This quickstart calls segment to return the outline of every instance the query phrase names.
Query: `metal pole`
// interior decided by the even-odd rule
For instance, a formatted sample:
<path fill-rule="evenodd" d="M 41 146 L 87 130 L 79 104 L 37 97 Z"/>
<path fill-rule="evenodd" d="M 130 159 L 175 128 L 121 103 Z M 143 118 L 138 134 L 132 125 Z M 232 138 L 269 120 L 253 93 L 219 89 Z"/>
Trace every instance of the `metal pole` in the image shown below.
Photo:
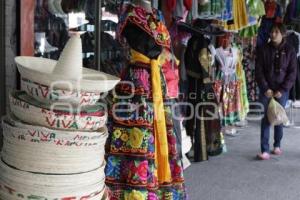
<path fill-rule="evenodd" d="M 6 90 L 5 86 L 6 74 L 5 66 L 6 68 L 5 55 L 6 57 L 5 48 L 5 29 L 6 31 L 5 24 L 6 26 L 5 19 L 5 2 L 7 1 L 0 1 L 0 77 L 0 116 L 4 115 L 6 112 Z"/>
<path fill-rule="evenodd" d="M 6 28 L 5 17 L 5 5 L 6 1 L 0 1 L 0 116 L 2 116 L 6 114 L 6 83 L 6 69 L 5 71 L 6 66 L 5 55 L 6 57 L 5 40 L 5 32 Z M 2 149 L 3 143 L 2 129 L 0 126 L 0 150 Z"/>
<path fill-rule="evenodd" d="M 96 69 L 99 71 L 101 71 L 100 57 L 101 57 L 101 25 L 102 13 L 102 9 L 101 4 L 102 6 L 102 0 L 96 0 L 96 16 L 95 29 L 96 33 L 95 56 L 95 61 Z"/>

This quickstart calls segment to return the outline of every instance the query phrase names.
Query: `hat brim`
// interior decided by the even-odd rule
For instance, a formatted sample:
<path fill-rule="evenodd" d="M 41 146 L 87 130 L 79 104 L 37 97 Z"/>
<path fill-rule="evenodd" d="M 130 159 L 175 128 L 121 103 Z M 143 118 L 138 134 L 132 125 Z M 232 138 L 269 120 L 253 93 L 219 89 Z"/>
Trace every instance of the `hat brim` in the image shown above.
<path fill-rule="evenodd" d="M 92 69 L 84 68 L 83 66 L 82 76 L 76 80 L 66 79 L 66 75 L 62 74 L 53 74 L 52 72 L 56 65 L 57 61 L 49 59 L 37 57 L 21 56 L 17 56 L 15 60 L 18 69 L 22 77 L 38 83 L 43 84 L 49 86 L 53 86 L 53 88 L 58 89 L 77 91 L 98 92 L 106 92 L 113 89 L 120 80 L 118 77 L 114 76 L 98 71 Z"/>
<path fill-rule="evenodd" d="M 0 177 L 0 183 L 5 185 L 5 184 L 9 183 L 9 185 L 21 194 L 36 195 L 40 196 L 41 195 L 47 199 L 52 199 L 57 198 L 62 199 L 67 197 L 65 196 L 70 196 L 70 194 L 78 199 L 83 196 L 91 194 L 100 192 L 98 196 L 92 196 L 100 199 L 103 195 L 102 190 L 103 192 L 105 187 L 104 182 L 105 178 L 104 169 L 104 165 L 96 170 L 90 172 L 75 174 L 58 175 L 37 173 L 32 173 L 16 169 L 11 167 L 7 165 L 2 161 L 0 161 L 0 168 L 1 172 Z M 11 199 L 11 194 L 9 197 L 4 199 Z"/>
<path fill-rule="evenodd" d="M 217 36 L 224 35 L 226 32 L 222 30 L 218 29 L 214 30 L 210 30 L 209 31 L 210 27 L 206 27 L 206 29 L 204 28 L 200 28 L 184 22 L 179 22 L 178 24 L 178 28 L 183 31 L 190 33 L 194 35 L 202 36 L 205 35 L 210 35 Z"/>
<path fill-rule="evenodd" d="M 4 141 L 5 144 L 2 155 L 5 162 L 10 165 L 25 171 L 32 171 L 40 173 L 62 174 L 81 173 L 94 170 L 100 167 L 104 161 L 104 147 L 106 139 L 108 135 L 107 129 L 103 128 L 100 132 L 88 132 L 66 131 L 60 131 L 39 126 L 35 126 L 23 123 L 12 116 L 3 118 L 2 122 Z M 85 138 L 85 141 L 80 141 L 79 138 Z M 14 146 L 22 147 L 20 148 L 14 148 Z M 54 154 L 59 156 L 53 157 Z M 25 161 L 21 165 L 21 161 Z"/>
<path fill-rule="evenodd" d="M 102 105 L 95 105 L 87 107 L 71 107 L 67 104 L 55 104 L 49 105 L 45 103 L 39 102 L 22 91 L 12 91 L 9 96 L 10 108 L 12 113 L 19 119 L 27 123 L 47 127 L 52 129 L 80 131 L 96 131 L 105 126 L 107 115 L 106 108 Z"/>

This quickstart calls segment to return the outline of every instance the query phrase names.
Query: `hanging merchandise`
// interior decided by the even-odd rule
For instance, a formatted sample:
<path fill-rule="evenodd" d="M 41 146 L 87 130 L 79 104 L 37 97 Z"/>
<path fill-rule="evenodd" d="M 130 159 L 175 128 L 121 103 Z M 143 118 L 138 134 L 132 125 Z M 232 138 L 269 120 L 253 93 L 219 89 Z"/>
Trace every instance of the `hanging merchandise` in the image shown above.
<path fill-rule="evenodd" d="M 232 9 L 233 7 L 232 2 L 233 4 L 233 0 L 225 0 L 225 8 L 222 14 L 221 18 L 219 18 L 219 20 L 224 21 L 232 20 L 233 18 Z"/>
<path fill-rule="evenodd" d="M 248 11 L 250 16 L 252 16 L 258 18 L 261 16 L 265 15 L 265 13 L 264 2 L 260 0 L 259 1 L 255 0 L 247 0 L 247 4 L 249 11 Z"/>
<path fill-rule="evenodd" d="M 179 69 L 179 75 L 180 79 L 179 88 L 180 92 L 179 101 L 181 102 L 185 102 L 188 95 L 188 80 L 186 74 L 186 69 L 184 61 L 184 55 L 187 45 L 189 39 L 190 39 L 191 35 L 190 33 L 186 31 L 181 29 L 181 26 L 182 22 L 177 20 L 169 30 L 170 34 L 175 56 L 179 58 L 180 58 Z M 182 105 L 181 108 L 181 113 L 184 117 L 186 113 L 186 106 Z"/>
<path fill-rule="evenodd" d="M 241 103 L 239 115 L 239 121 L 244 121 L 249 111 L 249 103 L 247 91 L 246 79 L 245 72 L 243 68 L 242 61 L 243 56 L 241 55 L 239 55 L 239 56 L 236 69 L 237 82 L 240 84 L 240 101 Z"/>
<path fill-rule="evenodd" d="M 244 71 L 242 65 L 241 56 L 238 49 L 235 47 L 231 47 L 232 34 L 228 33 L 226 35 L 218 38 L 218 42 L 221 46 L 216 51 L 216 59 L 218 68 L 216 74 L 217 74 L 215 83 L 214 84 L 214 88 L 217 98 L 219 105 L 220 105 L 222 124 L 224 127 L 228 126 L 233 125 L 237 122 L 244 120 L 249 110 L 249 103 L 247 97 L 245 78 Z"/>
<path fill-rule="evenodd" d="M 269 35 L 271 30 L 272 25 L 275 23 L 281 22 L 282 21 L 281 17 L 282 18 L 281 8 L 279 4 L 274 0 L 267 0 L 264 5 L 265 5 L 265 9 L 266 15 L 264 15 L 262 19 L 261 24 L 258 31 L 256 48 L 258 48 L 267 43 L 269 39 Z"/>
<path fill-rule="evenodd" d="M 257 101 L 259 96 L 259 92 L 257 84 L 255 80 L 255 59 L 253 53 L 254 55 L 254 45 L 249 42 L 243 44 L 243 57 L 242 64 L 245 72 L 247 87 L 247 92 L 248 100 L 251 102 L 255 102 Z"/>
<path fill-rule="evenodd" d="M 188 40 L 191 36 L 191 34 L 185 31 L 180 29 L 180 23 L 185 20 L 185 18 L 178 20 L 174 19 L 173 24 L 169 30 L 171 38 L 172 43 L 171 50 L 174 54 L 166 54 L 170 56 L 169 60 L 175 62 L 177 61 L 176 57 L 180 58 L 179 67 L 179 91 L 180 96 L 178 96 L 178 100 L 179 104 L 174 103 L 176 109 L 174 110 L 179 113 L 173 112 L 173 116 L 177 119 L 172 120 L 175 122 L 174 125 L 176 131 L 177 141 L 181 140 L 181 142 L 177 142 L 177 146 L 181 145 L 181 152 L 180 157 L 182 160 L 184 170 L 191 164 L 186 155 L 191 149 L 192 143 L 190 136 L 187 136 L 185 127 L 182 125 L 185 123 L 184 118 L 186 115 L 186 110 L 187 106 L 185 104 L 188 91 L 188 83 L 185 66 L 184 59 L 184 55 Z M 178 63 L 171 64 L 170 62 L 171 66 Z M 178 4 L 181 1 L 177 1 Z"/>
<path fill-rule="evenodd" d="M 198 3 L 198 17 L 196 18 L 205 19 L 216 19 L 221 17 L 223 12 L 224 12 L 225 6 L 224 1 L 222 0 L 203 0 Z"/>
<path fill-rule="evenodd" d="M 130 63 L 123 72 L 121 77 L 123 81 L 116 87 L 116 94 L 114 101 L 113 108 L 110 113 L 111 123 L 109 128 L 110 134 L 107 143 L 107 152 L 106 183 L 110 192 L 110 199 L 116 200 L 119 199 L 186 199 L 184 184 L 183 173 L 176 137 L 176 132 L 172 115 L 172 106 L 178 94 L 178 83 L 177 66 L 171 64 L 169 58 L 166 54 L 170 54 L 170 36 L 165 26 L 162 22 L 157 10 L 153 9 L 152 13 L 147 12 L 144 8 L 128 4 L 121 15 L 118 34 L 121 39 L 126 40 L 131 49 Z"/>
<path fill-rule="evenodd" d="M 193 115 L 186 123 L 187 134 L 193 138 L 194 156 L 194 161 L 196 162 L 208 160 L 208 156 L 218 155 L 222 153 L 224 148 L 224 142 L 222 136 L 218 107 L 216 105 L 217 103 L 213 88 L 214 71 L 213 68 L 215 53 L 214 47 L 210 44 L 210 40 L 203 35 L 200 31 L 198 34 L 193 34 L 192 38 L 189 40 L 185 55 L 185 64 L 187 71 L 188 82 L 189 90 L 188 101 L 193 107 L 188 109 L 187 116 Z M 197 20 L 195 23 L 199 22 L 202 20 Z M 193 32 L 196 30 L 191 30 L 189 31 Z"/>
<path fill-rule="evenodd" d="M 238 59 L 238 50 L 235 48 L 223 49 L 225 48 L 221 47 L 216 50 L 216 58 L 220 66 L 214 87 L 215 92 L 217 96 L 218 101 L 221 105 L 222 121 L 223 126 L 233 125 L 240 120 L 239 115 L 239 108 L 241 107 L 240 94 L 240 85 L 237 80 L 236 73 L 236 67 Z"/>
<path fill-rule="evenodd" d="M 261 16 L 265 15 L 265 12 L 264 5 L 263 1 L 251 0 L 247 0 L 248 14 L 248 15 L 253 17 L 258 21 Z M 239 31 L 239 35 L 242 37 L 253 37 L 257 35 L 258 31 L 258 24 L 254 24 L 254 25 L 245 28 Z"/>
<path fill-rule="evenodd" d="M 232 11 L 233 19 L 228 21 L 222 22 L 220 25 L 224 27 L 225 30 L 230 31 L 237 31 L 242 29 L 250 25 L 253 23 L 252 19 L 250 20 L 247 14 L 246 4 L 245 0 L 232 0 Z"/>

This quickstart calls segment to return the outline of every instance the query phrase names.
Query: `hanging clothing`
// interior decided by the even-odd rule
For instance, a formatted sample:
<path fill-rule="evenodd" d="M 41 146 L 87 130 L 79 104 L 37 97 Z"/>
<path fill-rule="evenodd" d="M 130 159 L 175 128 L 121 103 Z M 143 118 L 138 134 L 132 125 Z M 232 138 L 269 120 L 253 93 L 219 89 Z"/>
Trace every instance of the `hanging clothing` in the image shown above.
<path fill-rule="evenodd" d="M 250 44 L 246 45 L 245 45 L 243 49 L 243 57 L 242 64 L 245 72 L 247 89 L 247 93 L 248 99 L 250 102 L 254 102 L 258 101 L 259 97 L 259 92 L 258 88 L 257 83 L 255 80 L 255 62 L 252 55 L 253 50 L 253 46 Z"/>
<path fill-rule="evenodd" d="M 214 19 L 221 18 L 222 14 L 224 13 L 225 7 L 224 0 L 208 0 L 210 1 L 200 2 L 198 5 L 198 14 L 197 18 L 204 19 Z"/>
<path fill-rule="evenodd" d="M 252 23 L 252 18 L 250 21 L 247 14 L 246 3 L 244 0 L 232 0 L 232 10 L 233 18 L 232 20 L 224 21 L 220 21 L 218 24 L 222 26 L 225 30 L 230 31 L 237 31 L 242 29 L 248 26 Z"/>
<path fill-rule="evenodd" d="M 240 105 L 239 120 L 241 121 L 245 120 L 246 117 L 248 112 L 249 112 L 249 102 L 247 92 L 247 88 L 246 81 L 245 72 L 243 68 L 242 61 L 242 57 L 243 56 L 239 55 L 236 70 L 237 80 L 240 85 L 240 103 L 241 101 Z"/>
<path fill-rule="evenodd" d="M 216 80 L 214 84 L 214 90 L 216 94 L 218 103 L 221 105 L 221 110 L 222 116 L 221 120 L 223 126 L 228 126 L 233 125 L 237 122 L 241 120 L 239 114 L 241 107 L 241 82 L 237 79 L 236 70 L 237 65 L 239 57 L 237 48 L 231 48 L 225 51 L 221 46 L 220 48 L 216 49 L 216 61 L 218 62 L 219 68 L 217 74 Z"/>
<path fill-rule="evenodd" d="M 233 12 L 232 14 L 233 10 L 232 12 L 233 4 L 233 0 L 225 0 L 225 8 L 222 14 L 221 18 L 218 19 L 224 21 L 233 20 Z"/>
<path fill-rule="evenodd" d="M 181 30 L 178 25 L 181 22 L 179 21 L 175 23 L 174 23 L 172 27 L 169 30 L 171 37 L 172 44 L 174 47 L 174 53 L 179 59 L 180 57 L 179 68 L 180 69 L 179 74 L 180 79 L 179 86 L 180 94 L 179 98 L 179 102 L 186 102 L 186 98 L 188 94 L 188 82 L 184 60 L 184 55 L 187 44 L 191 36 L 191 34 Z M 186 116 L 186 105 L 181 104 L 181 112 L 182 116 Z"/>
<path fill-rule="evenodd" d="M 235 76 L 236 72 L 236 67 L 238 60 L 238 49 L 236 48 L 230 48 L 227 53 L 222 47 L 217 49 L 216 50 L 216 58 L 218 61 L 220 65 L 220 68 L 222 75 L 224 78 L 229 80 L 232 77 L 230 76 Z"/>
<path fill-rule="evenodd" d="M 236 0 L 232 0 L 227 2 L 228 4 L 227 6 L 231 4 L 232 4 L 232 10 L 227 10 L 226 8 L 221 17 L 215 18 L 218 20 L 211 22 L 215 25 L 223 27 L 223 29 L 229 32 L 235 32 L 247 27 L 256 23 L 255 19 L 252 17 L 248 17 L 247 12 L 246 5 L 245 1 Z M 228 18 L 232 17 L 231 18 L 231 19 Z"/>
<path fill-rule="evenodd" d="M 265 10 L 263 1 L 251 0 L 247 0 L 248 11 L 248 15 L 254 17 L 257 21 L 261 16 L 265 15 Z M 257 35 L 258 31 L 258 24 L 254 24 L 254 25 L 247 27 L 239 31 L 239 35 L 242 37 L 253 37 Z"/>
<path fill-rule="evenodd" d="M 257 18 L 266 14 L 264 5 L 263 1 L 251 0 L 247 0 L 247 4 L 249 9 L 249 15 Z"/>
<path fill-rule="evenodd" d="M 131 54 L 130 63 L 121 75 L 122 82 L 117 85 L 113 109 L 110 113 L 111 124 L 109 137 L 107 141 L 107 165 L 105 169 L 106 177 L 106 184 L 110 192 L 110 199 L 114 200 L 149 199 L 175 199 L 177 200 L 186 199 L 183 176 L 183 172 L 178 150 L 176 132 L 172 115 L 172 106 L 174 102 L 171 97 L 178 95 L 178 88 L 174 87 L 176 80 L 178 85 L 178 76 L 168 61 L 169 56 L 163 55 L 161 51 L 166 51 L 170 52 L 170 37 L 166 28 L 159 18 L 156 9 L 151 13 L 147 13 L 143 8 L 130 5 L 128 6 L 121 18 L 119 36 L 124 37 L 131 48 Z"/>
<path fill-rule="evenodd" d="M 194 161 L 197 162 L 207 160 L 209 156 L 221 154 L 223 152 L 224 142 L 222 138 L 221 128 L 218 110 L 216 106 L 216 98 L 213 89 L 213 82 L 214 76 L 213 71 L 213 67 L 215 51 L 209 40 L 202 35 L 201 37 L 195 35 L 189 40 L 185 55 L 185 64 L 187 71 L 189 90 L 188 102 L 194 107 L 192 108 L 188 108 L 188 117 L 192 114 L 192 118 L 186 122 L 186 128 L 187 134 L 193 138 L 194 144 Z M 215 113 L 212 117 L 209 113 Z M 193 110 L 198 113 L 193 113 Z"/>

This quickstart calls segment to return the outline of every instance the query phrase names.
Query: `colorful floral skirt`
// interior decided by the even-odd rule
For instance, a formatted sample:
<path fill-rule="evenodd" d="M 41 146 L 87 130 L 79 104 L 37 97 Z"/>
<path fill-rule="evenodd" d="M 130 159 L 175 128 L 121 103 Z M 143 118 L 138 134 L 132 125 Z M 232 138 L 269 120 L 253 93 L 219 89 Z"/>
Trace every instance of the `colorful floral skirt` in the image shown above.
<path fill-rule="evenodd" d="M 116 87 L 116 94 L 124 96 L 129 94 L 135 94 L 129 98 L 115 98 L 113 107 L 110 113 L 111 120 L 109 130 L 110 134 L 106 146 L 106 159 L 107 163 L 105 171 L 106 177 L 106 182 L 111 200 L 178 200 L 182 200 L 186 199 L 184 184 L 182 164 L 180 159 L 176 142 L 176 136 L 173 124 L 172 111 L 172 102 L 165 98 L 165 111 L 169 158 L 172 181 L 161 184 L 158 180 L 157 175 L 157 168 L 155 164 L 155 135 L 153 131 L 153 124 L 154 116 L 152 99 L 150 95 L 151 88 L 150 69 L 131 66 L 124 75 L 123 80 L 129 81 L 134 83 L 134 88 L 121 84 Z"/>
<path fill-rule="evenodd" d="M 239 81 L 235 81 L 233 80 L 225 84 L 222 80 L 216 80 L 214 84 L 214 90 L 217 97 L 217 99 L 221 106 L 221 114 L 222 114 L 221 118 L 222 126 L 229 126 L 233 125 L 237 122 L 240 121 L 240 113 L 241 105 L 240 92 L 241 82 Z"/>

